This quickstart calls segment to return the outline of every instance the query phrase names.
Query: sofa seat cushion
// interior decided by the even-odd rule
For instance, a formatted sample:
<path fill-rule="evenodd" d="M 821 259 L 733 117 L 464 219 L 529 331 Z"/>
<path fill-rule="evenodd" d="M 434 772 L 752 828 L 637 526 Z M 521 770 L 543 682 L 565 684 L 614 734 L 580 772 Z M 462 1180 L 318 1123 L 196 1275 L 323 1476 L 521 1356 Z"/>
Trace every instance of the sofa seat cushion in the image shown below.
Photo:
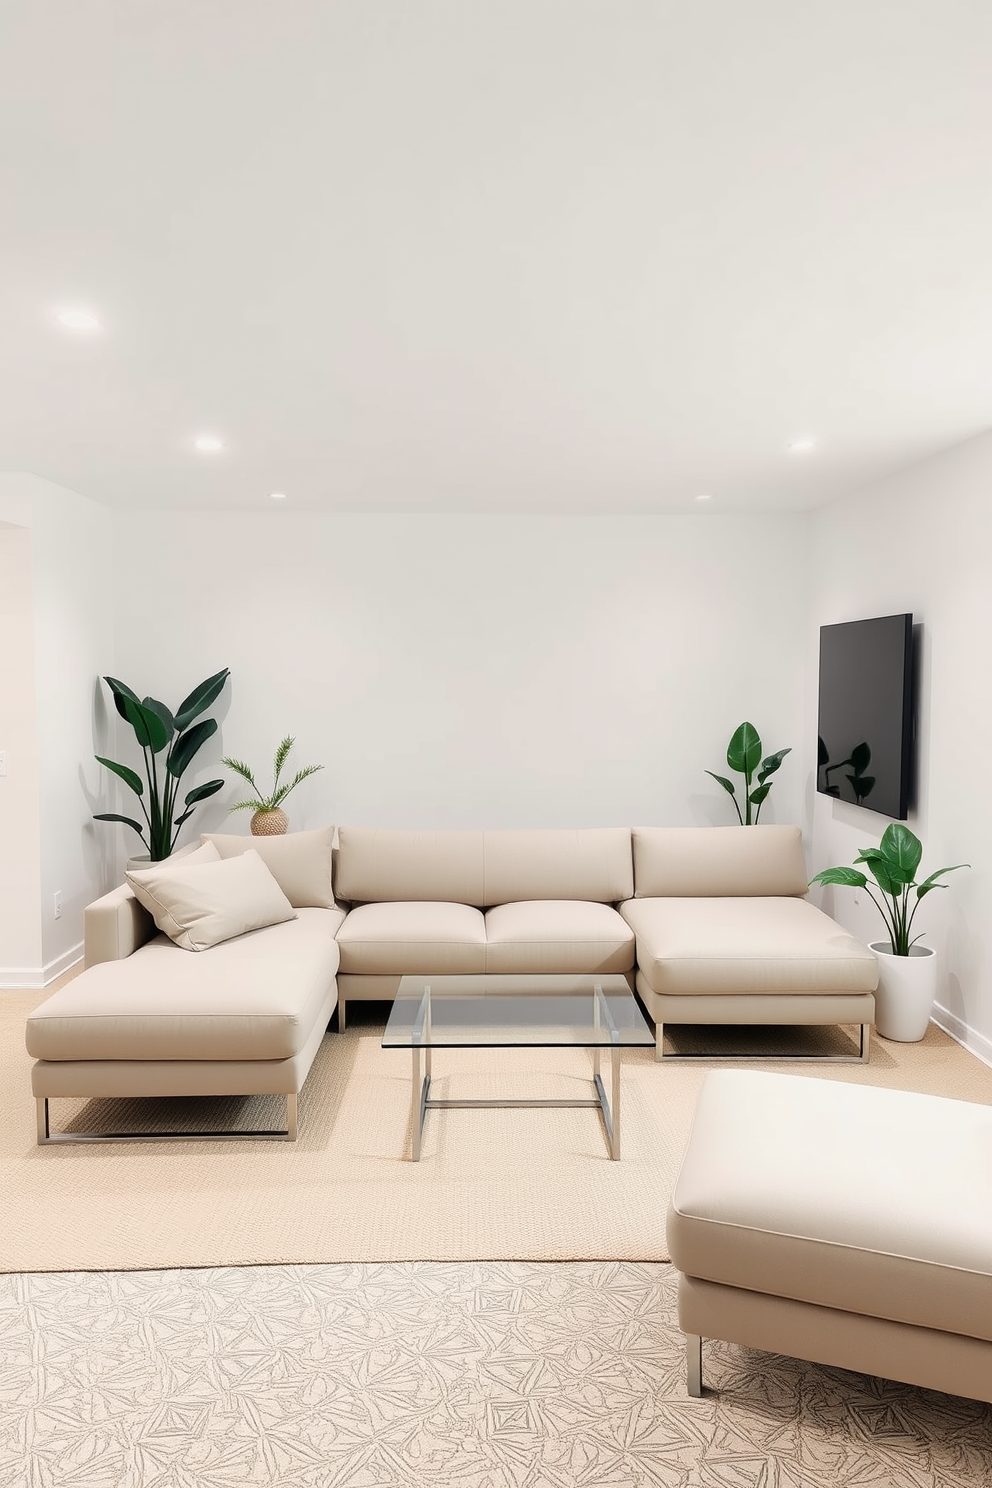
<path fill-rule="evenodd" d="M 365 974 L 465 974 L 485 972 L 486 941 L 485 920 L 480 910 L 461 903 L 426 901 L 369 903 L 351 909 L 338 932 L 342 972 Z"/>
<path fill-rule="evenodd" d="M 668 1235 L 673 1264 L 686 1275 L 734 1287 L 859 1314 L 992 1340 L 992 1186 L 988 1178 L 992 1153 L 992 1107 L 915 1093 L 763 1072 L 722 1070 L 707 1073 L 698 1099 L 691 1134 L 669 1212 Z"/>
<path fill-rule="evenodd" d="M 487 973 L 551 973 L 624 972 L 634 967 L 634 934 L 622 916 L 609 905 L 575 900 L 538 900 L 496 905 L 485 915 Z"/>
<path fill-rule="evenodd" d="M 301 909 L 296 918 L 222 943 L 193 956 L 160 934 L 123 960 L 103 962 L 87 969 L 44 1002 L 27 1020 L 26 1045 L 31 1056 L 49 1061 L 98 1060 L 278 1060 L 295 1056 L 308 1040 L 338 968 L 339 952 L 334 936 L 344 917 L 339 910 Z"/>
<path fill-rule="evenodd" d="M 816 907 L 802 899 L 769 897 L 737 898 L 640 898 L 623 903 L 620 910 L 636 935 L 637 965 L 651 989 L 661 996 L 768 993 L 871 993 L 877 987 L 878 967 L 872 952 Z"/>

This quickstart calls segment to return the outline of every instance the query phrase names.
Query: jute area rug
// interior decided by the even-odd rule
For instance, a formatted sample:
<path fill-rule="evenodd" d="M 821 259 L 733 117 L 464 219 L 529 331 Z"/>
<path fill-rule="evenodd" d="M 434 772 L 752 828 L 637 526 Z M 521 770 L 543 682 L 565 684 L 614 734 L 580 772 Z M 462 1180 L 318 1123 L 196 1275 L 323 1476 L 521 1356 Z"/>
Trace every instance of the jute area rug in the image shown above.
<path fill-rule="evenodd" d="M 0 994 L 0 1096 L 4 1117 L 0 1138 L 0 1271 L 125 1270 L 307 1263 L 501 1260 L 666 1261 L 665 1213 L 688 1134 L 703 1064 L 658 1066 L 651 1050 L 627 1050 L 622 1057 L 622 1160 L 610 1162 L 598 1112 L 591 1110 L 451 1110 L 428 1113 L 422 1161 L 410 1162 L 410 1058 L 381 1048 L 382 1009 L 355 1007 L 356 1020 L 345 1035 L 327 1034 L 300 1099 L 300 1135 L 297 1142 L 185 1142 L 37 1147 L 24 1018 L 45 994 Z M 432 1093 L 439 1098 L 586 1098 L 591 1094 L 589 1054 L 570 1050 L 436 1052 Z M 992 1104 L 992 1071 L 933 1026 L 921 1045 L 875 1042 L 869 1066 L 797 1066 L 774 1060 L 759 1068 L 917 1090 Z M 56 1129 L 205 1128 L 281 1125 L 283 1102 L 267 1098 L 52 1103 Z M 778 1051 L 804 1034 L 791 1029 L 770 1034 Z M 736 1031 L 739 1050 L 762 1034 Z"/>

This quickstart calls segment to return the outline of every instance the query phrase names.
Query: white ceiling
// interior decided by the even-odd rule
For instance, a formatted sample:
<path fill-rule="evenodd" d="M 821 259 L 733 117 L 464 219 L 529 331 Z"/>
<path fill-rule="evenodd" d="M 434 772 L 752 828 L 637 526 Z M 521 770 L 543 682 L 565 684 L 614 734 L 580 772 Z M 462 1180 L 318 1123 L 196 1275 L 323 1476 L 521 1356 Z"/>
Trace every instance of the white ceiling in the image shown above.
<path fill-rule="evenodd" d="M 270 491 L 283 490 L 296 510 L 646 512 L 692 509 L 703 491 L 715 510 L 806 509 L 992 425 L 992 5 L 986 0 L 263 0 L 3 0 L 0 25 L 0 468 L 31 470 L 116 507 L 268 509 Z M 53 320 L 58 307 L 91 305 L 106 323 L 98 336 L 71 335 Z M 191 448 L 203 431 L 225 436 L 224 454 L 207 458 Z M 808 433 L 822 441 L 815 456 L 788 454 L 787 442 Z"/>

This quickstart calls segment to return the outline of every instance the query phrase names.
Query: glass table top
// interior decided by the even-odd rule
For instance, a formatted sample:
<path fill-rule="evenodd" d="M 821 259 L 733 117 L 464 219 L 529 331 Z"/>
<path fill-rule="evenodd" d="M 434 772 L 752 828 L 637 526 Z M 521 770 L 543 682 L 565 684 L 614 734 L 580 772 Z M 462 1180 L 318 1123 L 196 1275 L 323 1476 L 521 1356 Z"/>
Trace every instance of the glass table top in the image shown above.
<path fill-rule="evenodd" d="M 540 974 L 481 974 L 461 976 L 403 976 L 382 1039 L 383 1048 L 536 1047 L 625 1047 L 654 1045 L 655 1036 L 624 976 L 617 974 L 562 975 Z"/>

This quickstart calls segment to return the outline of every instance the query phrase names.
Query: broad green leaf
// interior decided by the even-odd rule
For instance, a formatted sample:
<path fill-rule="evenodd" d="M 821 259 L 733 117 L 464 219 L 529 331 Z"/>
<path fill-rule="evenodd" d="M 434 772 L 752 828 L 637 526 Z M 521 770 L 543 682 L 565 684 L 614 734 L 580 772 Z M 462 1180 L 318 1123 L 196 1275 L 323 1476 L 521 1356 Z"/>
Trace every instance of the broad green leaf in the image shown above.
<path fill-rule="evenodd" d="M 875 877 L 882 871 L 888 884 L 901 886 L 912 885 L 912 875 L 907 876 L 906 871 L 891 859 L 879 848 L 869 848 L 860 850 L 854 861 L 868 863 Z M 888 887 L 885 892 L 893 892 Z"/>
<path fill-rule="evenodd" d="M 792 749 L 787 748 L 767 757 L 763 760 L 757 777 L 759 784 L 763 784 L 768 777 L 779 769 L 784 758 Z"/>
<path fill-rule="evenodd" d="M 144 830 L 141 824 L 133 819 L 117 813 L 99 813 L 94 815 L 94 819 L 97 820 L 121 823 L 133 828 L 144 841 Z"/>
<path fill-rule="evenodd" d="M 933 873 L 917 887 L 917 899 L 921 898 L 935 887 L 943 888 L 948 886 L 936 882 L 942 875 L 963 868 L 972 866 L 968 864 L 959 864 L 937 870 Z"/>
<path fill-rule="evenodd" d="M 882 891 L 894 899 L 899 899 L 903 891 L 908 885 L 903 879 L 897 876 L 899 870 L 893 868 L 883 860 L 869 862 L 869 869 Z"/>
<path fill-rule="evenodd" d="M 104 680 L 110 688 L 115 702 L 116 709 L 121 717 L 127 719 L 127 715 L 124 706 L 125 698 L 137 703 L 141 701 L 132 690 L 119 680 L 105 675 Z"/>
<path fill-rule="evenodd" d="M 727 756 L 727 763 L 730 768 L 744 774 L 748 785 L 761 758 L 761 740 L 754 726 L 748 722 L 744 722 L 734 733 L 728 747 Z"/>
<path fill-rule="evenodd" d="M 904 823 L 894 822 L 887 826 L 881 838 L 880 849 L 889 861 L 898 865 L 900 869 L 908 871 L 906 882 L 912 882 L 922 857 L 922 843 Z"/>
<path fill-rule="evenodd" d="M 181 704 L 175 715 L 175 725 L 179 731 L 185 730 L 192 721 L 196 717 L 215 701 L 220 694 L 230 673 L 229 668 L 224 668 L 198 685 Z"/>
<path fill-rule="evenodd" d="M 189 791 L 185 797 L 185 806 L 191 806 L 212 796 L 223 787 L 224 781 L 218 779 L 196 787 Z"/>
<path fill-rule="evenodd" d="M 156 754 L 165 747 L 169 741 L 165 726 L 158 714 L 152 711 L 139 702 L 134 702 L 130 699 L 124 698 L 124 715 L 134 730 L 139 745 L 150 748 Z"/>
<path fill-rule="evenodd" d="M 213 719 L 204 719 L 194 725 L 185 732 L 177 736 L 167 758 L 168 772 L 176 778 L 180 778 L 203 743 L 217 731 L 217 722 Z"/>
<path fill-rule="evenodd" d="M 96 756 L 97 761 L 113 772 L 138 796 L 142 796 L 144 787 L 141 779 L 135 771 L 126 766 L 122 765 L 100 756 Z"/>
<path fill-rule="evenodd" d="M 865 741 L 855 746 L 851 751 L 850 762 L 856 774 L 861 775 L 867 767 L 871 759 L 871 749 Z"/>
<path fill-rule="evenodd" d="M 750 794 L 749 798 L 752 804 L 760 806 L 766 798 L 769 793 L 771 788 L 770 784 L 766 783 L 760 785 Z"/>
<path fill-rule="evenodd" d="M 865 875 L 855 869 L 847 867 L 838 867 L 824 870 L 814 876 L 810 883 L 817 883 L 865 888 L 867 887 L 867 880 Z"/>
<path fill-rule="evenodd" d="M 142 701 L 143 706 L 158 715 L 166 729 L 167 741 L 171 741 L 175 731 L 175 725 L 173 716 L 168 708 L 158 700 L 151 697 L 145 697 Z"/>
<path fill-rule="evenodd" d="M 718 775 L 708 770 L 704 772 L 709 774 L 732 796 L 734 796 L 736 787 L 729 779 Z"/>

